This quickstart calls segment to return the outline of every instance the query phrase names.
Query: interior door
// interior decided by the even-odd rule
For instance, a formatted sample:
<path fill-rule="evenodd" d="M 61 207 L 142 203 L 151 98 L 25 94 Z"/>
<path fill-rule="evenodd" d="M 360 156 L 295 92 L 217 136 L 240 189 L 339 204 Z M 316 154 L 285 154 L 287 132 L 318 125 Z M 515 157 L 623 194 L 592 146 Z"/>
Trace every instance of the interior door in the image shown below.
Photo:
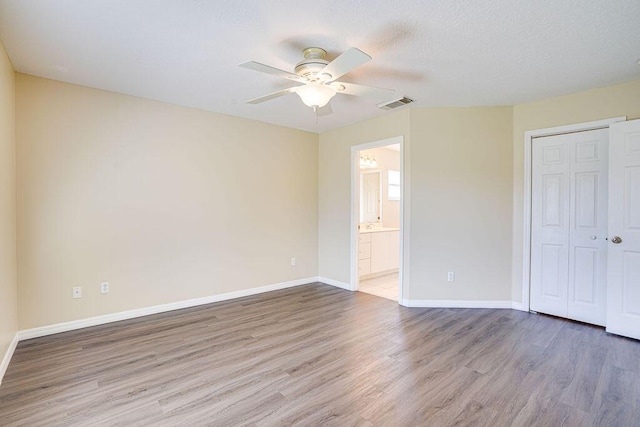
<path fill-rule="evenodd" d="M 532 310 L 544 313 L 567 317 L 568 273 L 569 207 L 568 199 L 570 169 L 568 147 L 565 138 L 555 137 L 536 138 L 532 145 L 532 223 L 531 256 L 531 287 L 530 304 Z"/>
<path fill-rule="evenodd" d="M 611 124 L 610 131 L 610 159 L 608 269 L 608 278 L 607 331 L 613 333 L 633 338 L 640 339 L 640 120 Z"/>
<path fill-rule="evenodd" d="M 570 149 L 572 154 L 570 184 L 570 213 L 568 299 L 568 318 L 602 326 L 606 325 L 607 259 L 608 197 L 608 179 L 609 133 L 608 129 L 597 130 L 570 134 Z"/>
<path fill-rule="evenodd" d="M 590 131 L 537 138 L 532 143 L 532 217 L 531 262 L 531 310 L 601 325 L 605 325 L 606 313 L 606 268 L 608 140 L 608 129 Z"/>
<path fill-rule="evenodd" d="M 381 173 L 378 171 L 361 173 L 362 186 L 361 191 L 361 222 L 376 222 L 380 220 L 380 204 L 381 200 L 380 195 L 380 187 Z"/>

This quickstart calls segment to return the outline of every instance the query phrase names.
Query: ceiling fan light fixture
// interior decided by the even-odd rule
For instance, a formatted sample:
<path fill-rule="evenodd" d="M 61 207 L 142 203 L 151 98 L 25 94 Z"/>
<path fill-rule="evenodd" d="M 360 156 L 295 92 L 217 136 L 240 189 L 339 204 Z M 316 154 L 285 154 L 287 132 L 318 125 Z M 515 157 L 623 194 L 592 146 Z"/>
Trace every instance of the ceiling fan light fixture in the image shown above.
<path fill-rule="evenodd" d="M 300 97 L 303 103 L 309 107 L 316 109 L 324 106 L 336 95 L 336 90 L 329 86 L 321 84 L 311 83 L 296 90 L 296 92 Z"/>

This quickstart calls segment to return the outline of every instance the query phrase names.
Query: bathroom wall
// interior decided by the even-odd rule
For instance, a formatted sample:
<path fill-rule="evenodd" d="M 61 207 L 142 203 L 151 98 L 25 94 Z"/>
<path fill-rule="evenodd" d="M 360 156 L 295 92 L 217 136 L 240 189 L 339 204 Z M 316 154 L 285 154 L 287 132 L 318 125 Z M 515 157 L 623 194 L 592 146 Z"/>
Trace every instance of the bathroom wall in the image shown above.
<path fill-rule="evenodd" d="M 376 169 L 381 171 L 382 177 L 382 218 L 384 227 L 392 228 L 396 228 L 400 227 L 400 205 L 401 201 L 397 200 L 389 200 L 388 195 L 388 170 L 400 171 L 400 155 L 399 151 L 383 147 L 373 149 L 360 151 L 363 156 L 367 155 L 372 156 L 377 160 L 378 166 Z M 365 172 L 367 169 L 363 169 Z"/>

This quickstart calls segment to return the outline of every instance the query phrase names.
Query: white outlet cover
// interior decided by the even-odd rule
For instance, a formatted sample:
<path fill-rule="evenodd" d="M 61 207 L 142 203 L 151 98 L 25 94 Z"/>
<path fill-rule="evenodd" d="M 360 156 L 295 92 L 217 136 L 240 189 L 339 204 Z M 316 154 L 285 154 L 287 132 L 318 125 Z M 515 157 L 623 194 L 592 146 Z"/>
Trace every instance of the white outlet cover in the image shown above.
<path fill-rule="evenodd" d="M 100 285 L 100 291 L 102 294 L 109 293 L 109 282 L 102 282 Z"/>
<path fill-rule="evenodd" d="M 82 297 L 82 294 L 81 287 L 73 287 L 72 294 L 73 299 L 80 298 Z"/>

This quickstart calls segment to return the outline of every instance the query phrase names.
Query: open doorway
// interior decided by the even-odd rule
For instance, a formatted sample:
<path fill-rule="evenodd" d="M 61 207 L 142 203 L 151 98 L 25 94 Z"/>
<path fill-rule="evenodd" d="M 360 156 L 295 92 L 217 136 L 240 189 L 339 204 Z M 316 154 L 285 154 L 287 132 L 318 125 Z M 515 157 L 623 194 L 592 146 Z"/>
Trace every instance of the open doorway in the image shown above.
<path fill-rule="evenodd" d="M 402 177 L 402 137 L 353 146 L 352 184 L 353 219 L 352 258 L 352 280 L 356 290 L 396 301 L 402 301 L 401 259 L 402 225 Z"/>

